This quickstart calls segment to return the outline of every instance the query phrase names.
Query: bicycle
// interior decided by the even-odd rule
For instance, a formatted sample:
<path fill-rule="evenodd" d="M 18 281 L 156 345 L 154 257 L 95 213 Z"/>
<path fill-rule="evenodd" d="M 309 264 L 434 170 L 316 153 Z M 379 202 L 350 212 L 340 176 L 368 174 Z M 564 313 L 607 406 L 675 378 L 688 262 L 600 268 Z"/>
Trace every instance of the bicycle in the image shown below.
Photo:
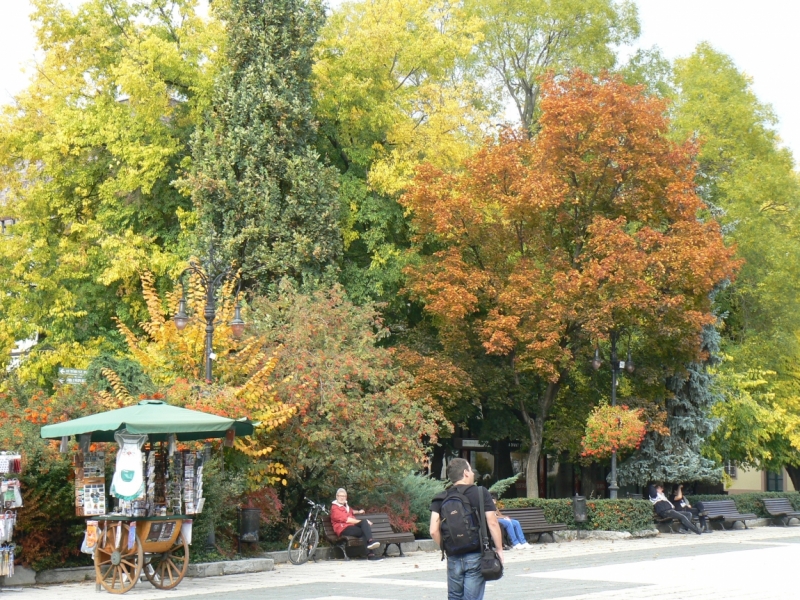
<path fill-rule="evenodd" d="M 310 506 L 307 517 L 302 527 L 291 538 L 288 548 L 288 557 L 291 563 L 298 565 L 303 564 L 313 557 L 319 542 L 319 531 L 321 527 L 320 516 L 320 512 L 328 514 L 327 509 L 323 506 L 305 498 Z"/>

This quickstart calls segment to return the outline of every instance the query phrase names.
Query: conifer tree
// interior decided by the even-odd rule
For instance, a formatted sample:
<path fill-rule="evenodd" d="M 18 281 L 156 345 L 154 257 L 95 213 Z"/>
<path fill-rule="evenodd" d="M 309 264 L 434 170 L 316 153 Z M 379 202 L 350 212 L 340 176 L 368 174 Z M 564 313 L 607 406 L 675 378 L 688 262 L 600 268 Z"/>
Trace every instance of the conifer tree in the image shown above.
<path fill-rule="evenodd" d="M 716 424 L 711 414 L 711 408 L 719 399 L 713 388 L 713 377 L 706 368 L 719 362 L 720 336 L 714 326 L 706 326 L 703 331 L 702 346 L 707 357 L 705 361 L 690 363 L 685 374 L 668 378 L 666 387 L 673 395 L 666 399 L 667 423 L 670 434 L 665 436 L 653 431 L 648 433 L 639 450 L 619 467 L 619 483 L 624 484 L 634 484 L 645 485 L 653 480 L 674 483 L 699 481 L 706 482 L 719 482 L 722 478 L 721 468 L 713 461 L 701 455 L 701 448 L 714 431 Z"/>
<path fill-rule="evenodd" d="M 211 110 L 195 138 L 193 172 L 188 181 L 200 214 L 201 233 L 213 230 L 219 237 L 219 250 L 225 259 L 240 264 L 246 284 L 261 291 L 277 279 L 288 276 L 302 284 L 311 284 L 333 274 L 333 266 L 341 251 L 335 173 L 322 164 L 313 148 L 318 128 L 313 118 L 310 82 L 313 46 L 325 14 L 318 0 L 232 0 L 219 9 L 228 30 L 226 60 L 218 79 Z"/>

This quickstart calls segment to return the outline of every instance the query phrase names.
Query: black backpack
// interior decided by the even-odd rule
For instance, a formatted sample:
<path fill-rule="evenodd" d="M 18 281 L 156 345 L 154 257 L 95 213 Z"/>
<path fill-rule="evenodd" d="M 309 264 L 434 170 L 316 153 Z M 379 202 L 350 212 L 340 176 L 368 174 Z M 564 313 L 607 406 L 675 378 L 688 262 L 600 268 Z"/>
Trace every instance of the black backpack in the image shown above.
<path fill-rule="evenodd" d="M 464 486 L 454 486 L 446 492 L 440 508 L 440 528 L 442 539 L 442 551 L 449 556 L 453 556 L 476 552 L 481 549 L 480 520 L 475 509 L 463 492 Z"/>

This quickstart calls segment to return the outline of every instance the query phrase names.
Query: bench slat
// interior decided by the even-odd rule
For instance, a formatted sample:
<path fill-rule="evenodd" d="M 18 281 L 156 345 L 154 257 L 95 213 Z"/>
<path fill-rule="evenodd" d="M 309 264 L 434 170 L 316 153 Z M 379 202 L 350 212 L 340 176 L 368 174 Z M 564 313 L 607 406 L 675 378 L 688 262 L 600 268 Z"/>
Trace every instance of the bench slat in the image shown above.
<path fill-rule="evenodd" d="M 790 502 L 788 498 L 764 498 L 762 501 L 768 514 L 775 517 L 795 517 L 800 516 L 800 512 L 796 511 Z"/>
<path fill-rule="evenodd" d="M 708 519 L 713 520 L 738 521 L 753 520 L 758 518 L 757 515 L 749 513 L 743 514 L 738 512 L 734 500 L 720 500 L 716 501 L 703 501 L 703 508 L 708 514 Z"/>

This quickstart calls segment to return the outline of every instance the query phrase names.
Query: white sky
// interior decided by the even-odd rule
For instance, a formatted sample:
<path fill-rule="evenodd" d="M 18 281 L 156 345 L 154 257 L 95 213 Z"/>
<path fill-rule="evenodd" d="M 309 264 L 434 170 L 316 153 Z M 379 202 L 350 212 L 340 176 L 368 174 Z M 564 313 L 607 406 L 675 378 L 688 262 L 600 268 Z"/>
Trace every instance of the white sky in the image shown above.
<path fill-rule="evenodd" d="M 777 131 L 796 157 L 800 157 L 800 112 L 797 108 L 800 95 L 800 82 L 795 72 L 795 63 L 800 53 L 800 2 L 792 0 L 637 0 L 643 32 L 639 44 L 642 48 L 658 45 L 669 59 L 689 55 L 699 42 L 708 41 L 716 48 L 732 56 L 739 68 L 753 78 L 755 92 L 761 100 L 773 106 L 780 120 Z M 0 102 L 6 103 L 25 86 L 29 77 L 21 69 L 32 70 L 35 53 L 33 30 L 28 17 L 30 10 L 28 0 L 0 0 Z M 79 4 L 82 0 L 61 0 L 71 7 Z M 331 0 L 331 4 L 338 5 L 342 0 Z"/>

